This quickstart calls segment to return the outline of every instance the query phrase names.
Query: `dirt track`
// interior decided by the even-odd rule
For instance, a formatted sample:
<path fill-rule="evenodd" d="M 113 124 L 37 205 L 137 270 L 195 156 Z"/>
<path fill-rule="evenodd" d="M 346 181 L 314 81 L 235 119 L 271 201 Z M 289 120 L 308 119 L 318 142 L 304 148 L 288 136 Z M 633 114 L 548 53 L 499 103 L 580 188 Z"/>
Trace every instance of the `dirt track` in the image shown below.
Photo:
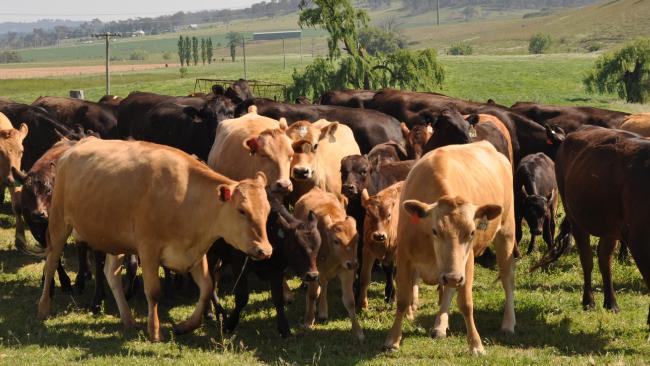
<path fill-rule="evenodd" d="M 20 79 L 46 77 L 94 74 L 104 73 L 105 65 L 92 65 L 90 66 L 74 66 L 19 68 L 0 68 L 0 79 Z M 123 72 L 140 71 L 153 69 L 164 68 L 166 64 L 136 64 L 132 65 L 110 65 L 111 72 Z M 178 66 L 175 64 L 169 64 L 169 67 Z"/>

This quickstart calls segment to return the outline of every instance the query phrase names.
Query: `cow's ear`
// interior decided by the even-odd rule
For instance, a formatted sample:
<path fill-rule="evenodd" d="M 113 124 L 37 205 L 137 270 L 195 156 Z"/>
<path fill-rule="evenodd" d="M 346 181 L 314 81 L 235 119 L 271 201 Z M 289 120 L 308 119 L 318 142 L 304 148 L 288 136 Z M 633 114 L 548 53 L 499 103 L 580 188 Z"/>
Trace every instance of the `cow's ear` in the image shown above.
<path fill-rule="evenodd" d="M 364 188 L 361 194 L 361 199 L 362 207 L 366 208 L 370 197 L 367 189 Z"/>
<path fill-rule="evenodd" d="M 409 127 L 408 129 L 407 125 L 403 122 L 400 123 L 400 128 L 404 139 L 407 139 L 410 132 Z"/>
<path fill-rule="evenodd" d="M 488 220 L 492 220 L 499 216 L 502 212 L 502 207 L 498 205 L 488 204 L 480 207 L 475 211 L 474 219 L 482 219 L 484 218 Z"/>
<path fill-rule="evenodd" d="M 264 188 L 267 184 L 267 178 L 264 172 L 260 171 L 258 171 L 255 176 L 255 180 L 258 181 Z"/>
<path fill-rule="evenodd" d="M 232 192 L 231 188 L 227 185 L 221 185 L 218 187 L 219 193 L 219 197 L 222 202 L 227 202 L 231 200 L 232 196 Z"/>
<path fill-rule="evenodd" d="M 253 155 L 260 151 L 260 140 L 259 136 L 255 136 L 248 139 L 244 140 L 243 146 L 248 150 L 249 150 L 250 155 Z"/>
<path fill-rule="evenodd" d="M 190 106 L 186 106 L 188 107 L 183 108 L 183 112 L 189 116 L 193 119 L 197 117 L 200 113 L 200 111 L 196 108 Z"/>
<path fill-rule="evenodd" d="M 288 230 L 292 230 L 296 228 L 296 225 L 294 224 L 289 223 L 282 215 L 278 215 L 277 221 L 283 229 Z"/>
<path fill-rule="evenodd" d="M 528 197 L 529 196 L 526 189 L 525 185 L 522 185 L 521 188 L 521 193 L 524 198 Z"/>
<path fill-rule="evenodd" d="M 328 213 L 323 219 L 323 224 L 328 228 L 332 226 L 333 224 L 333 222 L 331 217 Z"/>
<path fill-rule="evenodd" d="M 29 131 L 27 124 L 23 123 L 22 122 L 18 130 L 19 132 L 20 138 L 23 139 L 26 137 Z"/>
<path fill-rule="evenodd" d="M 553 203 L 556 199 L 557 195 L 557 189 L 555 188 L 553 188 L 549 196 L 550 197 L 547 197 L 549 204 L 549 205 Z"/>
<path fill-rule="evenodd" d="M 27 178 L 27 174 L 24 172 L 20 170 L 19 170 L 12 166 L 11 169 L 12 175 L 15 181 L 16 181 L 22 185 L 23 183 L 24 185 Z"/>
<path fill-rule="evenodd" d="M 212 93 L 215 95 L 225 95 L 225 90 L 223 86 L 219 85 L 213 85 L 212 88 Z"/>
<path fill-rule="evenodd" d="M 550 125 L 551 124 L 546 124 L 544 125 L 545 129 L 547 138 L 547 144 L 552 145 L 561 144 L 564 140 L 566 136 L 564 130 L 559 127 Z"/>
<path fill-rule="evenodd" d="M 283 117 L 279 119 L 279 127 L 282 131 L 286 131 L 288 128 L 288 124 L 286 118 Z"/>
<path fill-rule="evenodd" d="M 316 227 L 318 220 L 318 219 L 315 213 L 313 213 L 315 212 L 310 210 L 308 215 L 307 218 L 310 228 L 310 229 L 314 229 Z"/>
<path fill-rule="evenodd" d="M 319 139 L 319 141 L 325 139 L 325 138 L 329 138 L 330 142 L 336 141 L 335 140 L 335 135 L 338 128 L 339 124 L 338 122 L 333 122 L 328 125 L 324 127 L 321 129 L 321 133 Z"/>
<path fill-rule="evenodd" d="M 423 218 L 429 216 L 432 212 L 436 204 L 427 204 L 422 202 L 418 200 L 406 200 L 403 204 L 404 209 L 411 215 L 418 218 Z"/>
<path fill-rule="evenodd" d="M 487 100 L 486 104 L 493 105 L 494 105 L 497 103 L 492 99 L 491 98 Z"/>
<path fill-rule="evenodd" d="M 467 122 L 471 125 L 475 125 L 479 123 L 480 119 L 479 115 L 474 113 L 469 115 L 465 118 Z"/>

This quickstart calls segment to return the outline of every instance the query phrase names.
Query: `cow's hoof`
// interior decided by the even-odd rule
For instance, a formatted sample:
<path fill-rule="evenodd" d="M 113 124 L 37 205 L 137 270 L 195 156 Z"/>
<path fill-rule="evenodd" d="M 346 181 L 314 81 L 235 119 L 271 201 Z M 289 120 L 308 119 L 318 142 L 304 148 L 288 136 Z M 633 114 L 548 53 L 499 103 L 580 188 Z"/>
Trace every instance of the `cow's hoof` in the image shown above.
<path fill-rule="evenodd" d="M 447 330 L 437 329 L 433 329 L 431 334 L 432 338 L 438 339 L 442 339 L 447 337 Z"/>
<path fill-rule="evenodd" d="M 283 339 L 286 339 L 291 337 L 292 336 L 292 332 L 289 330 L 285 331 L 281 331 L 280 334 Z"/>
<path fill-rule="evenodd" d="M 606 303 L 604 307 L 609 310 L 613 313 L 616 314 L 620 312 L 620 309 L 617 304 L 611 305 L 608 306 Z"/>
<path fill-rule="evenodd" d="M 163 342 L 165 341 L 165 337 L 161 334 L 157 334 L 159 335 L 150 335 L 149 338 L 150 342 L 154 343 Z"/>
<path fill-rule="evenodd" d="M 473 356 L 482 356 L 486 354 L 485 349 L 484 350 L 483 346 L 477 346 L 475 347 L 471 347 L 470 351 Z"/>
<path fill-rule="evenodd" d="M 592 302 L 590 303 L 583 303 L 583 310 L 587 311 L 592 310 L 595 308 L 595 304 Z"/>
<path fill-rule="evenodd" d="M 399 345 L 395 344 L 384 344 L 383 349 L 385 352 L 389 353 L 393 353 L 399 351 Z"/>
<path fill-rule="evenodd" d="M 501 329 L 501 333 L 506 336 L 514 336 L 515 334 L 514 328 L 511 329 L 511 328 L 502 327 Z"/>
<path fill-rule="evenodd" d="M 320 317 L 320 316 L 316 318 L 316 322 L 319 324 L 326 324 L 328 321 L 328 317 Z"/>

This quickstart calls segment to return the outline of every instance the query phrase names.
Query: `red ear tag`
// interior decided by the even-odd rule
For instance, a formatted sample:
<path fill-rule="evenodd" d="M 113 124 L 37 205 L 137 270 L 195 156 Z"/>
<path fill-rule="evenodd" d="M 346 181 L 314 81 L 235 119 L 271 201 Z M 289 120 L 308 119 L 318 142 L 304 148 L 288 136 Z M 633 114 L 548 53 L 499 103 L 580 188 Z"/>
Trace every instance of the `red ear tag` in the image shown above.
<path fill-rule="evenodd" d="M 225 202 L 229 201 L 231 198 L 231 191 L 229 188 L 225 187 L 221 187 L 220 190 L 221 199 Z"/>
<path fill-rule="evenodd" d="M 546 143 L 547 141 L 547 144 L 551 145 L 554 143 L 549 139 L 551 138 L 547 138 Z"/>
<path fill-rule="evenodd" d="M 419 224 L 420 220 L 420 217 L 416 214 L 412 214 L 411 217 L 411 222 L 414 226 L 415 225 Z"/>
<path fill-rule="evenodd" d="M 259 148 L 258 138 L 252 138 L 248 140 L 247 139 L 246 143 L 250 150 L 251 154 L 253 154 L 257 152 Z"/>

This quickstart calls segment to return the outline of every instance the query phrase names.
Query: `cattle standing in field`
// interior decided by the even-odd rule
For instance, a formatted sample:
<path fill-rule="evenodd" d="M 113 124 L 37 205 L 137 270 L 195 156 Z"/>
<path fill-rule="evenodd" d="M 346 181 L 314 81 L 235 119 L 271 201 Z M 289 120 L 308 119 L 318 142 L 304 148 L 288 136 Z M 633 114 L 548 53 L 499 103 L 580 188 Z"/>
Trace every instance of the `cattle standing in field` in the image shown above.
<path fill-rule="evenodd" d="M 113 106 L 117 107 L 123 99 L 121 97 L 113 95 L 105 95 L 99 99 L 97 103 L 102 103 Z"/>
<path fill-rule="evenodd" d="M 355 108 L 364 108 L 366 103 L 372 99 L 376 93 L 374 91 L 364 90 L 335 90 L 324 93 L 318 100 L 318 104 L 325 105 L 341 106 Z"/>
<path fill-rule="evenodd" d="M 15 123 L 25 123 L 29 129 L 29 133 L 23 142 L 24 152 L 21 164 L 22 169 L 29 170 L 36 161 L 52 146 L 59 141 L 61 135 L 68 136 L 74 132 L 66 126 L 55 119 L 52 115 L 41 108 L 19 103 L 11 103 L 0 107 L 0 112 L 4 113 L 9 119 Z"/>
<path fill-rule="evenodd" d="M 299 199 L 295 206 L 295 215 L 298 219 L 305 220 L 312 211 L 318 219 L 318 229 L 322 238 L 322 242 L 318 256 L 319 281 L 308 284 L 304 325 L 308 328 L 313 327 L 315 316 L 320 321 L 325 321 L 328 317 L 328 306 L 327 302 L 328 282 L 338 276 L 340 280 L 343 304 L 351 320 L 353 333 L 357 339 L 363 340 L 364 336 L 355 314 L 355 302 L 353 285 L 357 263 L 357 244 L 358 236 L 354 218 L 347 216 L 342 205 L 335 196 L 316 187 Z M 316 300 L 319 308 L 315 311 Z"/>
<path fill-rule="evenodd" d="M 222 238 L 235 247 L 257 259 L 269 258 L 272 250 L 266 235 L 266 220 L 270 210 L 265 190 L 266 180 L 262 173 L 253 179 L 236 182 L 216 173 L 200 162 L 179 150 L 144 142 L 108 141 L 87 137 L 59 158 L 48 226 L 47 260 L 45 266 L 45 283 L 38 307 L 38 319 L 45 319 L 50 313 L 50 283 L 67 238 L 73 229 L 77 240 L 86 242 L 94 249 L 108 253 L 104 270 L 107 280 L 117 302 L 123 324 L 129 328 L 134 322 L 125 299 L 118 269 L 120 265 L 116 256 L 125 253 L 139 255 L 148 305 L 148 332 L 151 340 L 158 341 L 162 338 L 157 311 L 160 288 L 158 273 L 161 265 L 181 273 L 189 271 L 200 289 L 199 302 L 189 319 L 173 327 L 176 333 L 185 333 L 199 327 L 212 287 L 205 254 L 216 239 Z"/>
<path fill-rule="evenodd" d="M 79 99 L 49 96 L 44 96 L 37 99 L 31 105 L 41 107 L 52 114 L 57 120 L 71 127 L 76 125 L 80 125 L 86 130 L 91 130 L 97 132 L 102 138 L 107 139 L 117 138 L 117 113 L 115 106 L 102 103 L 97 103 Z"/>
<path fill-rule="evenodd" d="M 515 323 L 514 302 L 514 255 L 515 237 L 512 168 L 506 158 L 486 142 L 442 147 L 426 155 L 417 162 L 404 184 L 400 200 L 401 205 L 397 232 L 396 283 L 397 310 L 395 320 L 385 342 L 385 349 L 398 349 L 402 335 L 402 324 L 404 317 L 415 302 L 413 287 L 421 277 L 427 284 L 441 284 L 440 309 L 435 321 L 434 330 L 435 337 L 445 337 L 448 326 L 448 313 L 454 291 L 459 289 L 457 302 L 465 320 L 470 351 L 475 354 L 485 353 L 474 323 L 472 292 L 474 265 L 474 257 L 483 252 L 490 242 L 494 240 L 499 268 L 499 276 L 505 291 L 505 309 L 501 329 L 510 333 L 514 332 Z"/>
<path fill-rule="evenodd" d="M 554 163 L 549 157 L 542 153 L 527 155 L 520 162 L 516 170 L 514 179 L 515 185 L 515 205 L 516 241 L 518 246 L 522 236 L 522 219 L 526 220 L 529 226 L 531 239 L 526 253 L 530 255 L 535 248 L 535 237 L 542 234 L 549 250 L 554 247 L 553 242 L 555 231 L 555 220 L 558 202 L 558 195 Z"/>
<path fill-rule="evenodd" d="M 361 267 L 359 307 L 365 310 L 368 306 L 367 293 L 373 266 L 376 260 L 380 261 L 386 277 L 384 302 L 391 303 L 394 299 L 394 283 L 393 279 L 395 256 L 397 224 L 399 216 L 399 202 L 403 182 L 399 182 L 381 191 L 376 196 L 370 196 L 367 190 L 362 191 L 362 203 L 365 210 L 362 257 Z"/>
<path fill-rule="evenodd" d="M 208 164 L 212 169 L 233 179 L 240 179 L 252 178 L 260 171 L 265 172 L 267 179 L 267 183 L 273 192 L 286 193 L 292 192 L 293 188 L 290 178 L 290 164 L 294 154 L 291 145 L 291 141 L 285 133 L 288 127 L 285 120 L 279 121 L 258 115 L 253 107 L 250 113 L 238 118 L 224 121 L 218 126 L 214 143 L 208 157 Z"/>
<path fill-rule="evenodd" d="M 623 241 L 627 244 L 647 286 L 650 285 L 650 226 L 648 222 L 650 214 L 650 141 L 632 133 L 592 126 L 585 126 L 568 135 L 557 151 L 555 166 L 558 186 L 568 221 L 578 249 L 583 270 L 584 286 L 582 303 L 585 308 L 592 308 L 594 304 L 591 277 L 593 258 L 589 237 L 593 235 L 600 238 L 598 245 L 598 261 L 603 281 L 604 307 L 615 312 L 619 311 L 612 282 L 611 269 L 612 254 L 617 240 Z"/>
<path fill-rule="evenodd" d="M 572 132 L 584 125 L 592 125 L 610 128 L 619 128 L 623 122 L 629 115 L 628 113 L 620 112 L 597 108 L 578 106 L 558 106 L 527 102 L 517 102 L 510 107 L 513 111 L 521 114 L 543 125 L 548 124 L 558 126 L 568 133 Z"/>
<path fill-rule="evenodd" d="M 287 134 L 292 138 L 294 154 L 291 163 L 291 177 L 295 184 L 296 192 L 295 196 L 299 197 L 314 187 L 318 187 L 341 198 L 342 194 L 341 161 L 347 156 L 361 154 L 350 128 L 337 122 L 331 122 L 324 120 L 320 120 L 314 123 L 303 121 L 295 123 L 289 127 Z"/>
<path fill-rule="evenodd" d="M 16 220 L 16 231 L 24 230 L 22 218 L 20 214 L 18 205 L 19 199 L 17 190 L 14 184 L 13 170 L 21 171 L 21 162 L 24 150 L 23 145 L 23 141 L 28 134 L 28 128 L 26 124 L 21 123 L 19 129 L 15 129 L 9 119 L 4 114 L 0 112 L 0 187 L 4 198 L 4 189 L 8 186 L 11 196 L 12 210 Z M 17 247 L 20 244 L 16 242 Z"/>
<path fill-rule="evenodd" d="M 401 127 L 404 138 L 406 142 L 407 160 L 418 160 L 424 153 L 424 147 L 433 134 L 433 130 L 430 125 L 417 125 L 410 129 L 406 124 L 402 122 Z"/>
<path fill-rule="evenodd" d="M 282 103 L 266 99 L 257 98 L 238 105 L 235 114 L 237 116 L 244 112 L 252 105 L 257 106 L 258 114 L 276 119 L 285 118 L 290 125 L 298 121 L 304 121 L 315 122 L 319 120 L 337 121 L 351 129 L 362 153 L 366 154 L 375 146 L 383 142 L 393 141 L 401 145 L 404 144 L 399 121 L 388 115 L 373 110 L 323 105 L 310 105 Z"/>
<path fill-rule="evenodd" d="M 291 335 L 289 323 L 285 313 L 285 300 L 283 294 L 283 275 L 289 270 L 306 282 L 317 281 L 319 276 L 317 265 L 317 257 L 321 243 L 321 237 L 317 227 L 317 219 L 313 212 L 309 213 L 305 221 L 299 220 L 289 213 L 278 197 L 270 196 L 271 210 L 267 223 L 267 232 L 274 251 L 269 260 L 247 262 L 245 254 L 226 245 L 212 247 L 210 251 L 217 251 L 216 255 L 231 265 L 232 273 L 239 278 L 234 287 L 235 300 L 235 307 L 224 323 L 225 331 L 232 332 L 237 327 L 242 311 L 247 304 L 250 291 L 247 282 L 249 274 L 253 272 L 262 280 L 269 281 L 271 286 L 271 297 L 276 310 L 277 328 L 282 337 L 287 337 Z"/>
<path fill-rule="evenodd" d="M 620 129 L 631 132 L 636 133 L 646 138 L 650 137 L 650 113 L 638 113 L 640 114 L 629 115 L 624 121 L 620 127 Z"/>

